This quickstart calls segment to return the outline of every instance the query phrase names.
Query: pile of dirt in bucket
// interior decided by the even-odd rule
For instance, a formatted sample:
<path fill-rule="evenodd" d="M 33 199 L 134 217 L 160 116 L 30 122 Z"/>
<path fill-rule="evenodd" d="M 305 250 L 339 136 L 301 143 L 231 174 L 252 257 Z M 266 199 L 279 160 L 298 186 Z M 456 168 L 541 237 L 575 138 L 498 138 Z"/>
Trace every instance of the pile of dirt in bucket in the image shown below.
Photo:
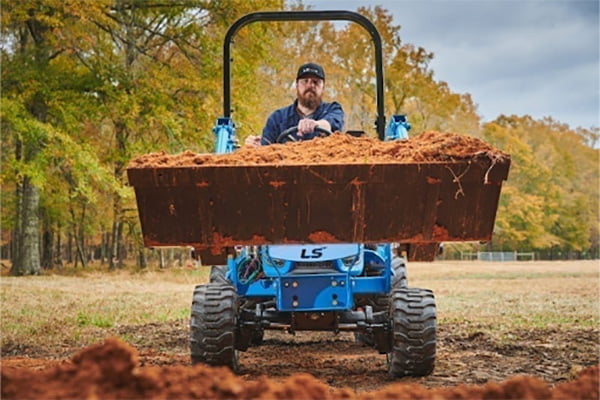
<path fill-rule="evenodd" d="M 252 381 L 246 381 L 230 372 L 226 367 L 215 368 L 202 365 L 188 366 L 152 366 L 140 367 L 136 350 L 117 339 L 108 339 L 103 343 L 88 347 L 77 354 L 70 361 L 42 370 L 35 370 L 16 368 L 2 368 L 1 399 L 232 399 L 423 399 L 597 399 L 599 395 L 599 367 L 595 366 L 582 371 L 575 380 L 551 387 L 537 377 L 517 376 L 500 383 L 491 382 L 481 386 L 461 386 L 431 389 L 415 384 L 396 383 L 375 391 L 358 393 L 349 388 L 333 388 L 308 374 L 296 374 L 278 382 L 264 376 Z"/>
<path fill-rule="evenodd" d="M 137 157 L 130 162 L 129 168 L 181 167 L 216 165 L 260 165 L 353 164 L 449 162 L 482 158 L 487 158 L 495 161 L 508 159 L 509 156 L 477 138 L 451 133 L 432 132 L 423 133 L 407 140 L 383 141 L 369 137 L 356 137 L 338 132 L 326 137 L 305 141 L 256 147 L 246 146 L 232 153 L 224 154 L 200 154 L 188 151 L 175 155 L 170 155 L 164 152 L 151 153 Z"/>

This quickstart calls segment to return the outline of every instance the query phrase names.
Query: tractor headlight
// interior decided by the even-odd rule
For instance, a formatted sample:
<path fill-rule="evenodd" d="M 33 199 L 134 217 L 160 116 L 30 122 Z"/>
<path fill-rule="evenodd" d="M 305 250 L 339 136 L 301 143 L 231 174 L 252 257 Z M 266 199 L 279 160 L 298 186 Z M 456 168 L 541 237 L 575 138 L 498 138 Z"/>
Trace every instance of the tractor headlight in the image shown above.
<path fill-rule="evenodd" d="M 285 260 L 276 258 L 270 258 L 269 262 L 270 261 L 274 267 L 279 268 L 283 267 L 285 264 Z"/>
<path fill-rule="evenodd" d="M 359 260 L 359 256 L 357 255 L 353 255 L 351 256 L 345 257 L 341 259 L 342 262 L 345 267 L 350 268 L 357 264 Z"/>

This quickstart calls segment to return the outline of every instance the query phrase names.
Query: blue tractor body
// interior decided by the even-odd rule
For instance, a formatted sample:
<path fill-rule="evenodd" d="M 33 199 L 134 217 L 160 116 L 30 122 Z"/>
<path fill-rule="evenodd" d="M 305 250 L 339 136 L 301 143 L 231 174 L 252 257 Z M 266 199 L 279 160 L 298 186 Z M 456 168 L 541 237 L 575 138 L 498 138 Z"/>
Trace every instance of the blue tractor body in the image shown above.
<path fill-rule="evenodd" d="M 391 256 L 390 245 L 377 246 L 375 250 L 365 249 L 363 245 L 355 244 L 308 244 L 304 245 L 277 245 L 259 246 L 256 256 L 250 256 L 245 248 L 239 256 L 228 260 L 227 279 L 232 282 L 240 296 L 261 298 L 272 297 L 276 302 L 277 310 L 284 312 L 347 311 L 355 307 L 354 296 L 362 294 L 380 295 L 389 293 L 391 273 Z M 365 269 L 369 270 L 372 276 L 364 276 Z"/>

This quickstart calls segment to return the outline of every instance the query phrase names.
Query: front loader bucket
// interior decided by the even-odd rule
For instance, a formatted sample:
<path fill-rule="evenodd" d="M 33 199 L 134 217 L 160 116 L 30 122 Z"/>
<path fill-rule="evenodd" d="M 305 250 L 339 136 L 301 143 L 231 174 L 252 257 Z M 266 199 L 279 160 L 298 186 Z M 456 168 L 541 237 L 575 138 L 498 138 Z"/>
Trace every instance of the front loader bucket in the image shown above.
<path fill-rule="evenodd" d="M 510 158 L 498 162 L 484 158 L 458 162 L 355 164 L 341 165 L 254 165 L 248 166 L 130 167 L 128 171 L 129 182 L 135 190 L 145 245 L 149 247 L 160 246 L 189 246 L 199 250 L 209 250 L 214 255 L 222 254 L 225 248 L 237 245 L 252 245 L 298 243 L 382 243 L 386 242 L 423 243 L 454 241 L 486 241 L 491 238 L 502 182 L 507 178 Z"/>

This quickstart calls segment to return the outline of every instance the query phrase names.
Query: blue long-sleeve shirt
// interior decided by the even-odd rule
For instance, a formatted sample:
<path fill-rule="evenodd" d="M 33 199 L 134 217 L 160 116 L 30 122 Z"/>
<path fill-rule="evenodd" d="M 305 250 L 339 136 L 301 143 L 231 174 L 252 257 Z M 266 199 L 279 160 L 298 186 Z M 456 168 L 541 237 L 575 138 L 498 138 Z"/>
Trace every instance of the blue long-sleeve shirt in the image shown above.
<path fill-rule="evenodd" d="M 297 126 L 299 122 L 303 117 L 296 111 L 297 107 L 297 99 L 292 105 L 274 111 L 269 117 L 263 130 L 261 140 L 261 145 L 266 145 L 275 143 L 279 135 L 287 129 Z M 316 121 L 325 119 L 330 123 L 332 131 L 342 131 L 344 123 L 344 113 L 340 104 L 336 102 L 327 103 L 322 101 L 316 111 L 308 117 Z M 297 137 L 297 131 L 292 135 L 299 140 L 307 140 L 312 139 L 319 133 L 315 132 L 310 134 L 306 134 L 301 137 Z"/>

